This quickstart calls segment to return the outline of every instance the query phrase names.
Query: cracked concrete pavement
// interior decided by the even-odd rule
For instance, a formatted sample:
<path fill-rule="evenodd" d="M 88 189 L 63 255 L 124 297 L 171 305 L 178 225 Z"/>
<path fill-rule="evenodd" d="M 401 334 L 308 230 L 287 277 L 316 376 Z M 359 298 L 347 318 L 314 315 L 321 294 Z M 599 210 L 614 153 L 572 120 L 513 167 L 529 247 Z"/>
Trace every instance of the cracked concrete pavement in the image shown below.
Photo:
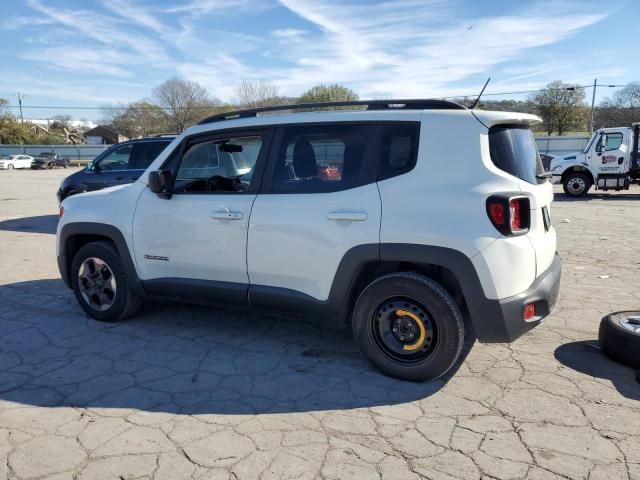
<path fill-rule="evenodd" d="M 465 359 L 448 378 L 429 384 L 404 383 L 377 374 L 361 358 L 348 334 L 324 330 L 315 322 L 261 313 L 246 313 L 164 303 L 147 306 L 137 317 L 120 324 L 101 324 L 86 317 L 59 278 L 55 261 L 56 187 L 69 170 L 0 172 L 0 421 L 0 479 L 116 479 L 120 478 L 187 479 L 448 479 L 511 478 L 640 479 L 640 387 L 632 370 L 608 360 L 594 347 L 600 317 L 613 310 L 640 309 L 640 187 L 626 193 L 594 195 L 574 202 L 558 194 L 552 212 L 564 265 L 561 292 L 555 311 L 542 325 L 512 344 L 468 345 Z"/>

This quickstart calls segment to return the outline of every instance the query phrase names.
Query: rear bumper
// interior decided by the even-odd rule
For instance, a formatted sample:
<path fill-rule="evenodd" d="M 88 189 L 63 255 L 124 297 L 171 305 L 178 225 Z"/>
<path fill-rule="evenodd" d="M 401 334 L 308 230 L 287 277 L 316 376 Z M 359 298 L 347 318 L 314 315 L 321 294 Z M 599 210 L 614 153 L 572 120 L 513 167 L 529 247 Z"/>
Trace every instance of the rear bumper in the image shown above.
<path fill-rule="evenodd" d="M 539 324 L 544 318 L 550 314 L 555 305 L 560 287 L 561 269 L 562 262 L 560 256 L 556 254 L 554 260 L 549 268 L 539 276 L 527 290 L 517 295 L 500 300 L 494 300 L 484 299 L 485 308 L 481 315 L 485 318 L 474 320 L 474 325 L 478 339 L 483 342 L 511 342 Z M 524 306 L 530 303 L 535 303 L 535 317 L 530 321 L 524 321 Z"/>

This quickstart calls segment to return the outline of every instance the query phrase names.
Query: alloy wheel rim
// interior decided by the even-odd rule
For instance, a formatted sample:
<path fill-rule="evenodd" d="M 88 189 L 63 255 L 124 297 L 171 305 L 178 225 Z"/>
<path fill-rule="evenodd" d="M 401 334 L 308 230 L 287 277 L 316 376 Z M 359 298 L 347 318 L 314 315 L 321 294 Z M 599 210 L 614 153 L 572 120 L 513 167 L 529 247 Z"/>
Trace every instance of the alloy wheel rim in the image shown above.
<path fill-rule="evenodd" d="M 106 311 L 112 306 L 115 300 L 117 288 L 116 281 L 112 270 L 104 260 L 94 257 L 89 257 L 83 261 L 78 272 L 78 283 L 81 295 L 86 303 L 93 309 L 99 311 Z"/>
<path fill-rule="evenodd" d="M 409 297 L 397 296 L 386 299 L 375 308 L 371 325 L 371 333 L 379 349 L 389 358 L 397 362 L 408 364 L 415 364 L 423 361 L 431 355 L 435 349 L 438 341 L 438 332 L 436 319 L 426 306 Z"/>

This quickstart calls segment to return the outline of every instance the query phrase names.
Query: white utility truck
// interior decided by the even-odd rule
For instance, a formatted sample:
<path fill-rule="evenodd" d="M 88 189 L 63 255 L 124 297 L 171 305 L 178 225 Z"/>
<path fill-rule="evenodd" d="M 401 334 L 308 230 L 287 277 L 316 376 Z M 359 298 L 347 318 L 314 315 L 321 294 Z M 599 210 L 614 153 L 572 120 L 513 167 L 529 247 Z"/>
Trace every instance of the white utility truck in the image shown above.
<path fill-rule="evenodd" d="M 595 131 L 584 150 L 552 159 L 549 172 L 553 175 L 553 183 L 561 183 L 567 195 L 575 197 L 585 195 L 593 185 L 596 190 L 628 190 L 630 184 L 636 182 L 640 183 L 639 143 L 640 131 L 640 123 L 635 123 L 630 127 L 619 127 L 603 128 Z"/>

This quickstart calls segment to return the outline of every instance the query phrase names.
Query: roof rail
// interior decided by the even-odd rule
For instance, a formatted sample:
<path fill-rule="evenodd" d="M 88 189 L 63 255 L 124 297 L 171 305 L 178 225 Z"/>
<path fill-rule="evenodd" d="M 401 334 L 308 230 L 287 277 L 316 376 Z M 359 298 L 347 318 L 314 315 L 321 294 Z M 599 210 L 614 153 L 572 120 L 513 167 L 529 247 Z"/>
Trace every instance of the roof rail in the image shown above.
<path fill-rule="evenodd" d="M 467 108 L 457 103 L 445 100 L 431 99 L 405 99 L 397 100 L 377 100 L 347 101 L 312 103 L 268 106 L 249 109 L 226 112 L 207 117 L 198 123 L 199 125 L 211 123 L 219 121 L 250 117 L 254 117 L 261 113 L 291 110 L 297 110 L 321 108 L 334 107 L 347 107 L 366 106 L 368 110 L 401 109 L 432 110 L 430 109 L 444 109 L 459 110 Z"/>

